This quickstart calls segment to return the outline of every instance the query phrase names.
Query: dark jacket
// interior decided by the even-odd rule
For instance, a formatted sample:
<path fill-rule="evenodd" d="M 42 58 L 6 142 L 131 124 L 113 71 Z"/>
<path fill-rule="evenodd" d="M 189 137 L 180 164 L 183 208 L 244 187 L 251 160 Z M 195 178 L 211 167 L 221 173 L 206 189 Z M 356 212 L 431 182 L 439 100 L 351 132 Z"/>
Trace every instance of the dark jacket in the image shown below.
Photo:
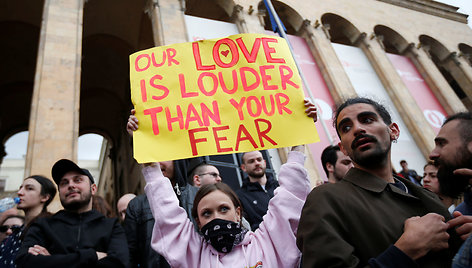
<path fill-rule="evenodd" d="M 454 211 L 458 211 L 462 213 L 464 215 L 472 215 L 472 192 L 469 190 L 467 190 L 464 194 L 464 201 L 457 206 Z"/>
<path fill-rule="evenodd" d="M 140 195 L 130 201 L 127 208 L 124 223 L 124 227 L 128 243 L 131 267 L 156 267 L 165 268 L 170 267 L 164 258 L 151 248 L 150 245 L 152 234 L 152 230 L 155 222 L 146 195 Z"/>
<path fill-rule="evenodd" d="M 266 174 L 267 180 L 265 187 L 265 191 L 259 183 L 254 183 L 250 182 L 248 178 L 244 179 L 243 184 L 237 192 L 237 194 L 242 204 L 245 217 L 250 224 L 253 232 L 260 226 L 258 225 L 262 222 L 262 218 L 266 213 L 268 208 L 268 204 L 270 200 L 274 195 L 274 191 L 279 185 L 277 181 L 272 178 L 271 174 Z"/>
<path fill-rule="evenodd" d="M 126 215 L 124 223 L 124 227 L 128 241 L 131 267 L 165 268 L 170 267 L 165 259 L 151 248 L 152 230 L 155 222 L 146 195 L 140 195 L 129 202 L 126 212 Z M 174 188 L 179 201 L 180 206 L 185 209 L 190 219 L 195 223 L 191 216 L 191 211 L 193 206 L 193 202 L 198 188 L 187 184 L 185 178 L 187 172 L 187 161 L 183 160 L 174 161 L 174 176 L 178 185 L 184 185 L 186 186 Z"/>
<path fill-rule="evenodd" d="M 314 188 L 309 195 L 303 208 L 297 234 L 297 244 L 303 255 L 303 267 L 340 267 L 344 268 L 353 267 L 439 267 L 450 267 L 453 255 L 460 246 L 461 241 L 454 229 L 450 231 L 449 249 L 430 252 L 415 262 L 393 245 L 403 233 L 404 221 L 412 216 L 423 216 L 431 212 L 443 215 L 446 221 L 452 217 L 434 193 L 415 185 L 407 179 L 396 177 L 404 185 L 408 188 L 408 193 L 380 178 L 356 168 L 351 168 L 342 180 L 335 184 L 327 184 Z"/>
<path fill-rule="evenodd" d="M 124 231 L 116 218 L 107 218 L 100 213 L 94 210 L 79 214 L 63 210 L 48 218 L 40 218 L 35 221 L 27 232 L 17 257 L 17 267 L 65 267 L 70 268 L 77 267 L 127 267 L 129 259 L 129 255 Z M 33 255 L 28 253 L 28 249 L 35 245 L 39 245 L 47 249 L 51 256 Z M 96 252 L 103 252 L 107 254 L 107 257 L 98 260 Z"/>
<path fill-rule="evenodd" d="M 15 230 L 1 242 L 0 249 L 0 268 L 15 268 L 16 266 L 15 260 L 21 245 L 21 237 L 25 227 L 24 225 L 19 229 Z"/>

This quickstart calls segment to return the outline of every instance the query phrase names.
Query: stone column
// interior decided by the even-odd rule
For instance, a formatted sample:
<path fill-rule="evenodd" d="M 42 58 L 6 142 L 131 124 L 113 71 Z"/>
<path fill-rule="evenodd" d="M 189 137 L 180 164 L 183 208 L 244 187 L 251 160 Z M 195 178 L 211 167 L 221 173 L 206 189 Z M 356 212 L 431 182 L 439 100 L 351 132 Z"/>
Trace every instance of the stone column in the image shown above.
<path fill-rule="evenodd" d="M 67 158 L 77 162 L 77 149 L 79 122 L 79 113 L 82 35 L 83 6 L 84 2 L 80 0 L 45 0 L 40 35 L 39 44 L 29 127 L 29 135 L 25 169 L 25 177 L 34 174 L 43 174 L 50 178 L 52 165 L 59 159 Z M 57 210 L 61 205 L 56 198 L 52 205 L 52 211 Z"/>
<path fill-rule="evenodd" d="M 236 5 L 233 10 L 233 21 L 237 26 L 240 33 L 264 33 L 265 29 L 263 23 L 263 14 L 261 14 L 257 11 L 257 7 L 253 7 L 252 5 L 246 6 L 244 7 L 240 5 Z"/>
<path fill-rule="evenodd" d="M 466 108 L 472 109 L 472 75 L 470 72 L 470 68 L 468 64 L 462 65 L 459 61 L 457 56 L 455 52 L 451 52 L 445 59 L 442 59 L 440 64 L 446 69 L 447 69 L 456 81 L 460 86 L 467 97 L 462 99 L 463 103 L 468 107 Z"/>
<path fill-rule="evenodd" d="M 161 19 L 160 12 L 159 1 L 157 0 L 149 0 L 146 5 L 145 12 L 147 14 L 148 14 L 151 20 L 153 35 L 154 45 L 157 46 L 163 45 L 164 41 L 163 40 L 163 27 L 160 20 Z"/>
<path fill-rule="evenodd" d="M 348 98 L 357 95 L 331 43 L 328 30 L 316 22 L 314 28 L 309 20 L 305 20 L 300 29 L 300 36 L 304 37 L 307 42 L 329 90 L 335 102 L 339 103 Z"/>
<path fill-rule="evenodd" d="M 60 158 L 67 158 L 77 161 L 77 145 L 79 122 L 80 80 L 81 64 L 83 0 L 71 0 L 67 1 L 55 0 L 45 0 L 41 29 L 37 61 L 29 127 L 29 137 L 25 171 L 27 175 L 39 173 L 50 176 L 52 164 Z"/>
<path fill-rule="evenodd" d="M 422 49 L 418 49 L 411 45 L 410 45 L 405 52 L 405 55 L 409 57 L 428 85 L 433 92 L 440 103 L 448 114 L 452 114 L 458 112 L 466 110 L 465 106 L 455 93 L 436 66 L 428 54 Z"/>
<path fill-rule="evenodd" d="M 185 2 L 182 0 L 148 0 L 148 7 L 146 11 L 151 17 L 155 45 L 166 45 L 187 42 L 186 28 L 184 18 L 184 8 Z"/>
<path fill-rule="evenodd" d="M 393 65 L 387 56 L 379 40 L 374 36 L 369 40 L 365 39 L 359 43 L 360 48 L 362 49 L 368 58 L 379 77 L 387 92 L 397 108 L 403 114 L 402 118 L 407 127 L 415 140 L 426 159 L 433 148 L 433 141 L 436 136 L 433 129 L 424 116 L 422 111 L 416 102 Z"/>
<path fill-rule="evenodd" d="M 462 99 L 463 102 L 469 111 L 472 110 L 472 87 L 470 86 L 472 82 L 472 67 L 467 59 L 460 53 L 459 55 L 455 57 L 455 61 L 456 61 L 458 66 L 462 71 L 464 74 L 467 81 L 468 86 L 462 88 L 467 95 L 467 99 Z"/>
<path fill-rule="evenodd" d="M 235 5 L 233 9 L 232 18 L 232 20 L 236 25 L 238 29 L 239 33 L 247 33 L 249 32 L 248 29 L 246 22 L 246 14 L 245 14 L 243 6 L 239 5 Z"/>

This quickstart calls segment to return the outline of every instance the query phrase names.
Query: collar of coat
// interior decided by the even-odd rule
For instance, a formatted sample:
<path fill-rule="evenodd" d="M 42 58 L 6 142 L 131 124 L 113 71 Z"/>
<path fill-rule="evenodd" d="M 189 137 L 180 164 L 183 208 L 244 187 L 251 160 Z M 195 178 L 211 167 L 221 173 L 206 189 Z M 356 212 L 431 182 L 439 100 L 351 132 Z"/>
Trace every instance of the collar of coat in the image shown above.
<path fill-rule="evenodd" d="M 393 192 L 400 195 L 408 197 L 417 199 L 416 194 L 418 190 L 422 191 L 424 190 L 410 182 L 410 181 L 395 175 L 393 175 L 396 179 L 402 182 L 408 189 L 408 193 L 389 183 L 385 181 L 385 180 L 370 173 L 353 167 L 348 172 L 343 179 L 352 183 L 363 189 L 373 192 L 379 193 L 383 191 L 387 188 Z"/>
<path fill-rule="evenodd" d="M 243 183 L 241 187 L 241 188 L 245 189 L 249 191 L 264 191 L 261 185 L 257 182 L 251 182 L 249 178 L 250 177 L 247 177 L 243 179 Z M 278 187 L 278 183 L 277 182 L 270 173 L 266 173 L 266 179 L 267 179 L 265 187 L 266 191 L 268 191 L 270 189 L 274 189 Z"/>

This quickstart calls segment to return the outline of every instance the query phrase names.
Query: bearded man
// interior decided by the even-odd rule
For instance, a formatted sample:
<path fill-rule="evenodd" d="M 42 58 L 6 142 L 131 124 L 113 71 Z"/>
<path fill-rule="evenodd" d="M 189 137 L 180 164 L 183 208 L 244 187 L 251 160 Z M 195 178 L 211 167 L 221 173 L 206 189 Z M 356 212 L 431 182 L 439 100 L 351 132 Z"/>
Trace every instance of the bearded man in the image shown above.
<path fill-rule="evenodd" d="M 321 157 L 322 165 L 328 179 L 328 183 L 336 183 L 342 180 L 345 175 L 349 169 L 353 167 L 352 160 L 348 156 L 341 152 L 339 146 L 335 145 L 336 146 L 330 145 L 323 150 Z"/>
<path fill-rule="evenodd" d="M 125 233 L 117 218 L 107 218 L 100 213 L 92 209 L 92 197 L 96 194 L 97 188 L 93 177 L 88 170 L 80 168 L 70 160 L 62 159 L 55 163 L 52 169 L 52 176 L 58 187 L 61 205 L 65 208 L 51 217 L 36 219 L 28 230 L 24 239 L 17 258 L 17 267 L 128 267 L 129 255 Z"/>
<path fill-rule="evenodd" d="M 435 147 L 429 156 L 435 163 L 438 168 L 437 176 L 440 184 L 441 193 L 452 198 L 457 198 L 462 194 L 467 191 L 470 186 L 469 180 L 471 177 L 467 175 L 467 169 L 472 169 L 472 117 L 471 113 L 458 113 L 447 118 L 443 124 L 435 140 Z"/>
<path fill-rule="evenodd" d="M 457 207 L 453 214 L 454 218 L 448 222 L 449 226 L 455 229 L 462 239 L 468 239 L 454 259 L 453 267 L 472 267 L 472 262 L 470 256 L 472 249 L 472 238 L 470 235 L 472 232 L 472 217 L 462 214 L 469 214 L 472 210 L 470 187 L 472 175 L 472 114 L 468 112 L 454 114 L 446 119 L 435 139 L 435 147 L 430 155 L 430 159 L 433 160 L 438 167 L 437 177 L 440 184 L 440 189 L 443 194 L 452 198 L 456 198 L 465 192 L 464 202 Z"/>
<path fill-rule="evenodd" d="M 408 180 L 392 174 L 391 153 L 392 142 L 396 141 L 400 134 L 399 126 L 394 123 L 385 107 L 370 99 L 364 98 L 354 98 L 348 100 L 338 107 L 334 115 L 334 124 L 340 141 L 339 146 L 342 152 L 352 159 L 354 167 L 349 170 L 341 181 L 335 184 L 325 184 L 315 188 L 309 195 L 303 209 L 297 233 L 297 245 L 303 254 L 303 267 L 450 267 L 452 258 L 461 243 L 460 239 L 454 231 L 447 232 L 450 215 L 435 194 L 414 184 Z"/>
<path fill-rule="evenodd" d="M 244 179 L 241 188 L 236 192 L 242 204 L 245 214 L 244 216 L 251 225 L 251 230 L 254 231 L 258 228 L 260 223 L 262 222 L 262 218 L 266 213 L 268 209 L 268 204 L 270 200 L 274 195 L 274 190 L 279 186 L 278 182 L 266 173 L 266 163 L 260 151 L 251 151 L 243 154 L 241 168 L 248 176 L 248 177 Z"/>

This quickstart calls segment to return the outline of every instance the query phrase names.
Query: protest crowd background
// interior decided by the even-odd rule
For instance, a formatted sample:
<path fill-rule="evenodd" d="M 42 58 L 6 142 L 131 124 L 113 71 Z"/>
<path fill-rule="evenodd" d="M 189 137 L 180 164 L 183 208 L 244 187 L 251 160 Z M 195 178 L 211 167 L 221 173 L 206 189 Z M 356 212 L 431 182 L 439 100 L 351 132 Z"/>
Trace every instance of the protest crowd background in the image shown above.
<path fill-rule="evenodd" d="M 36 199 L 0 214 L 0 239 L 10 235 L 21 242 L 36 216 L 47 218 L 64 207 L 60 199 L 60 191 L 50 171 L 59 159 L 69 159 L 79 167 L 90 171 L 90 186 L 97 185 L 92 208 L 105 216 L 103 226 L 110 229 L 109 236 L 123 241 L 115 253 L 127 248 L 125 255 L 96 256 L 105 266 L 122 264 L 143 267 L 168 267 L 168 255 L 159 254 L 150 246 L 155 223 L 144 187 L 160 176 L 142 174 L 143 166 L 135 160 L 134 141 L 128 123 L 133 104 L 131 71 L 135 66 L 129 55 L 152 48 L 247 33 L 275 36 L 270 11 L 263 1 L 172 0 L 104 1 L 2 1 L 0 11 L 0 53 L 3 67 L 0 73 L 0 86 L 4 96 L 0 100 L 0 198 L 22 196 L 27 183 L 34 188 Z M 281 21 L 306 84 L 300 83 L 300 90 L 317 105 L 316 134 L 320 142 L 306 144 L 304 151 L 308 192 L 322 185 L 339 182 L 354 164 L 335 147 L 341 138 L 332 123 L 336 108 L 350 98 L 358 96 L 369 98 L 385 106 L 400 130 L 399 136 L 392 143 L 390 164 L 393 173 L 417 186 L 433 192 L 449 212 L 445 217 L 459 218 L 453 214 L 454 209 L 465 215 L 471 214 L 467 205 L 472 195 L 467 191 L 453 194 L 441 192 L 437 178 L 438 166 L 429 160 L 437 145 L 436 138 L 447 116 L 472 110 L 472 30 L 467 24 L 468 17 L 453 6 L 434 1 L 339 0 L 331 1 L 273 0 L 272 4 Z M 228 185 L 240 200 L 244 212 L 240 218 L 241 225 L 250 232 L 258 230 L 272 198 L 277 197 L 277 188 L 300 197 L 300 214 L 306 195 L 297 189 L 285 189 L 279 179 L 286 161 L 299 164 L 298 152 L 290 153 L 291 147 L 272 146 L 268 149 L 204 155 L 160 164 L 164 176 L 170 179 L 175 194 L 196 230 L 200 230 L 198 222 L 192 214 L 192 204 L 199 188 L 220 181 Z M 283 80 L 274 94 L 295 88 L 283 66 L 275 68 Z M 175 66 L 180 58 L 168 50 L 156 58 L 165 66 Z M 268 52 L 272 44 L 265 39 L 260 46 L 260 52 L 268 61 L 277 60 L 277 53 Z M 448 255 L 450 261 L 468 236 L 461 233 Z M 372 260 L 364 256 L 359 263 L 373 266 L 382 264 L 383 258 Z M 303 252 L 306 245 L 298 236 L 293 255 Z M 53 193 L 50 185 L 30 176 L 38 174 L 45 177 L 59 190 Z M 274 110 L 284 113 L 284 97 L 278 96 Z M 21 265 L 26 266 L 31 260 L 16 246 L 21 256 Z M 200 68 L 207 68 L 210 61 L 202 56 Z M 264 80 L 266 90 L 272 86 L 273 76 Z M 436 210 L 429 208 L 414 216 L 423 216 Z M 270 144 L 269 139 L 255 138 L 254 142 Z M 249 60 L 252 52 L 248 50 L 241 59 Z M 188 90 L 198 87 L 186 81 Z M 316 267 L 324 267 L 319 263 L 309 263 Z M 322 156 L 328 146 L 332 151 Z M 256 43 L 245 43 L 249 49 Z M 274 120 L 271 125 L 283 127 Z M 99 141 L 87 146 L 89 140 Z M 234 122 L 240 119 L 235 112 Z M 310 136 L 314 133 L 295 133 Z M 249 143 L 247 136 L 241 143 Z M 248 261 L 253 261 L 249 250 Z M 219 57 L 225 59 L 224 50 Z M 99 219 L 89 215 L 91 221 Z M 257 263 L 244 263 L 251 267 Z"/>

